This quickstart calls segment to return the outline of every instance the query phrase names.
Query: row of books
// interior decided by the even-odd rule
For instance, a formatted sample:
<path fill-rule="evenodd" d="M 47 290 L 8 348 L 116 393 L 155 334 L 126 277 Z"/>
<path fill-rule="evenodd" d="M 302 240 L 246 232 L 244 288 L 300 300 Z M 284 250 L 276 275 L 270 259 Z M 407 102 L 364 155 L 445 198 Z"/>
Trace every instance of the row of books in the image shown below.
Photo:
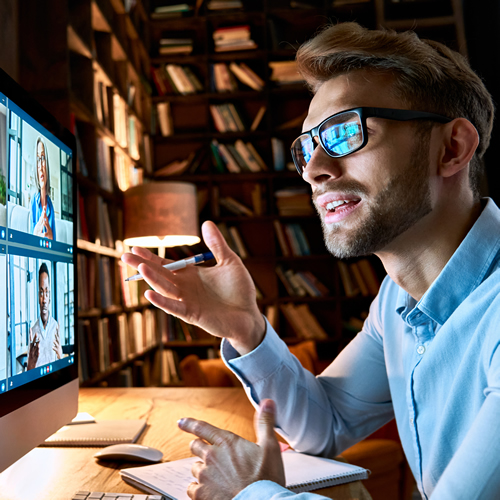
<path fill-rule="evenodd" d="M 80 348 L 81 372 L 83 381 L 108 370 L 117 363 L 125 362 L 134 356 L 158 344 L 159 340 L 157 324 L 157 315 L 164 312 L 146 308 L 143 312 L 135 311 L 131 313 L 122 313 L 113 318 L 79 319 L 78 323 Z"/>
<path fill-rule="evenodd" d="M 233 173 L 267 171 L 268 167 L 251 142 L 245 142 L 239 139 L 232 143 L 220 143 L 214 138 L 210 145 L 215 166 L 220 173 L 228 172 Z"/>
<path fill-rule="evenodd" d="M 233 92 L 239 90 L 238 81 L 254 90 L 259 91 L 263 90 L 265 85 L 264 80 L 257 75 L 246 63 L 242 62 L 238 63 L 233 61 L 229 63 L 221 62 L 215 63 L 211 65 L 211 90 L 215 92 Z"/>
<path fill-rule="evenodd" d="M 273 224 L 278 241 L 283 257 L 297 257 L 310 255 L 311 251 L 308 239 L 300 225 L 296 223 L 288 223 L 286 224 L 276 219 Z"/>
<path fill-rule="evenodd" d="M 315 297 L 324 297 L 330 294 L 329 288 L 325 285 L 310 271 L 295 271 L 291 269 L 285 269 L 279 264 L 275 269 L 277 275 L 284 286 L 289 296 L 306 297 L 306 296 Z"/>
<path fill-rule="evenodd" d="M 234 196 L 224 195 L 221 196 L 219 186 L 215 185 L 212 188 L 212 213 L 214 217 L 221 217 L 221 207 L 231 214 L 239 216 L 246 216 L 250 217 L 263 215 L 266 213 L 265 186 L 260 183 L 252 183 L 246 185 L 249 195 L 250 205 L 238 200 Z"/>
<path fill-rule="evenodd" d="M 353 297 L 360 295 L 368 297 L 377 295 L 380 285 L 380 281 L 372 265 L 368 259 L 364 258 L 356 261 L 348 263 L 343 261 L 338 261 L 338 265 L 341 281 L 343 285 L 345 293 L 347 297 Z"/>
<path fill-rule="evenodd" d="M 208 147 L 202 147 L 194 151 L 192 151 L 186 158 L 176 159 L 154 171 L 154 177 L 158 178 L 171 176 L 174 175 L 180 175 L 184 173 L 193 174 L 198 170 L 205 161 L 208 155 Z"/>
<path fill-rule="evenodd" d="M 246 126 L 242 117 L 233 103 L 224 103 L 220 104 L 212 104 L 208 106 L 213 120 L 214 125 L 217 131 L 222 133 L 231 132 L 240 132 L 246 130 Z"/>
<path fill-rule="evenodd" d="M 300 304 L 287 303 L 279 305 L 279 308 L 298 339 L 303 340 L 323 340 L 328 339 L 328 335 L 316 317 L 312 312 L 308 304 Z"/>
<path fill-rule="evenodd" d="M 171 94 L 176 94 L 185 95 L 194 94 L 203 91 L 203 85 L 190 66 L 186 65 L 172 64 L 166 64 L 159 67 L 152 67 L 151 71 L 156 89 L 160 96 Z"/>
<path fill-rule="evenodd" d="M 250 255 L 248 251 L 247 247 L 237 227 L 233 225 L 229 226 L 226 223 L 222 222 L 217 224 L 217 228 L 218 227 L 225 240 L 230 248 L 238 255 L 243 259 L 247 259 Z"/>
<path fill-rule="evenodd" d="M 106 309 L 118 304 L 119 298 L 113 287 L 111 277 L 114 273 L 114 262 L 109 256 L 97 255 L 89 257 L 85 254 L 80 252 L 77 256 L 78 270 L 78 310 L 82 312 L 86 312 L 95 308 Z"/>
<path fill-rule="evenodd" d="M 257 43 L 251 38 L 250 25 L 238 25 L 236 26 L 221 27 L 213 31 L 212 35 L 214 42 L 214 48 L 215 52 L 250 50 L 257 48 Z"/>

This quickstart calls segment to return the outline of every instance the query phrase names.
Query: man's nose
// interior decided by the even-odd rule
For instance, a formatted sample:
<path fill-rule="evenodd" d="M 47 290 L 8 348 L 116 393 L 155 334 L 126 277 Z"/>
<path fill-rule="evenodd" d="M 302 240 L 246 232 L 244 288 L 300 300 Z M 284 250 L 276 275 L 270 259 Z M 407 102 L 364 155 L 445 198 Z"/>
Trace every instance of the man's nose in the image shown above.
<path fill-rule="evenodd" d="M 321 145 L 317 145 L 311 157 L 311 158 L 303 172 L 303 179 L 312 186 L 319 185 L 330 180 L 337 179 L 342 176 L 342 171 L 338 159 L 331 157 L 326 153 Z"/>

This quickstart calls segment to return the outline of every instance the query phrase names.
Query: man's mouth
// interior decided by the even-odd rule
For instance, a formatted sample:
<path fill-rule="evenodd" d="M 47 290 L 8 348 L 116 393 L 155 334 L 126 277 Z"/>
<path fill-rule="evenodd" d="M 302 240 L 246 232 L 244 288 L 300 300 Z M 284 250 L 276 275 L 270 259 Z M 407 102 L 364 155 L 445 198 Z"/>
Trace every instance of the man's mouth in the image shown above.
<path fill-rule="evenodd" d="M 325 209 L 329 212 L 334 213 L 332 212 L 338 213 L 346 210 L 352 208 L 360 202 L 360 198 L 355 200 L 339 200 L 330 202 L 325 205 Z"/>

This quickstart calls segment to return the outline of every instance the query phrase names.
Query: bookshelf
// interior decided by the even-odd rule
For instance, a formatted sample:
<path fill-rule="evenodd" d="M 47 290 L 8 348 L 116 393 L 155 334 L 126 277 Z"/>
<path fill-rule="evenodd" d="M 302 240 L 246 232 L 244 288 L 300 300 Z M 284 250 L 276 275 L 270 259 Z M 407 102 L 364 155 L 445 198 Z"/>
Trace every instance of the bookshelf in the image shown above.
<path fill-rule="evenodd" d="M 79 326 L 92 346 L 85 345 L 87 373 L 82 374 L 83 385 L 117 385 L 180 384 L 170 364 L 193 352 L 204 358 L 215 355 L 220 341 L 188 328 L 140 300 L 142 290 L 123 291 L 120 257 L 123 251 L 122 192 L 129 186 L 148 180 L 181 180 L 197 184 L 201 221 L 209 219 L 227 228 L 230 242 L 242 256 L 259 290 L 259 307 L 272 318 L 279 335 L 290 344 L 300 341 L 300 331 L 284 310 L 306 306 L 328 336 L 319 338 L 321 356 L 332 360 L 353 336 L 374 294 L 358 286 L 351 262 L 347 262 L 350 286 L 336 260 L 325 252 L 318 218 L 303 201 L 308 189 L 290 165 L 289 143 L 299 134 L 311 97 L 297 78 L 292 63 L 296 48 L 328 20 L 355 21 L 372 29 L 380 25 L 400 29 L 414 28 L 419 33 L 465 51 L 463 24 L 458 0 L 395 2 L 387 0 L 241 0 L 241 7 L 220 9 L 224 2 L 190 0 L 167 12 L 155 9 L 176 3 L 159 0 L 22 0 L 22 10 L 15 0 L 9 0 L 9 18 L 17 19 L 17 28 L 3 31 L 18 39 L 16 61 L 8 63 L 18 71 L 17 80 L 78 136 L 78 180 L 80 227 L 78 246 L 80 283 L 88 284 L 79 291 L 85 302 L 79 312 Z M 289 291 L 276 272 L 277 267 L 293 275 L 309 272 L 328 290 L 322 294 Z M 307 241 L 309 252 L 288 237 L 280 243 L 277 226 L 297 226 Z M 170 256 L 177 259 L 206 249 L 172 249 Z M 282 204 L 278 194 L 297 195 L 292 208 Z M 385 273 L 376 260 L 369 260 L 379 281 Z M 243 204 L 251 213 L 239 213 L 229 198 Z M 99 355 L 103 348 L 110 356 Z"/>
<path fill-rule="evenodd" d="M 79 299 L 78 308 L 78 325 L 81 335 L 82 368 L 80 373 L 82 385 L 155 385 L 160 383 L 160 331 L 166 320 L 166 314 L 149 307 L 140 299 L 140 289 L 126 290 L 122 283 L 124 270 L 120 258 L 125 249 L 121 242 L 123 238 L 122 192 L 130 186 L 140 183 L 151 169 L 150 142 L 151 116 L 149 37 L 149 6 L 147 2 L 123 0 L 51 0 L 44 2 L 29 0 L 25 2 L 11 2 L 17 22 L 18 80 L 77 137 L 78 238 L 77 245 Z"/>
<path fill-rule="evenodd" d="M 182 180 L 197 184 L 200 195 L 200 220 L 212 219 L 222 231 L 230 245 L 242 258 L 259 290 L 258 301 L 261 310 L 270 317 L 279 335 L 290 345 L 302 339 L 295 310 L 315 317 L 321 329 L 316 336 L 323 357 L 333 359 L 355 334 L 385 273 L 376 259 L 356 259 L 339 265 L 325 250 L 319 221 L 310 206 L 308 190 L 292 165 L 288 146 L 299 133 L 311 97 L 296 76 L 292 61 L 296 48 L 328 20 L 355 21 L 370 28 L 380 25 L 398 29 L 415 28 L 417 32 L 465 51 L 461 13 L 455 0 L 445 0 L 433 3 L 422 0 L 400 3 L 382 0 L 354 1 L 305 0 L 301 2 L 285 0 L 240 1 L 240 8 L 211 9 L 212 4 L 223 6 L 223 2 L 188 2 L 181 12 L 154 12 L 167 2 L 152 1 L 150 38 L 153 94 L 152 98 L 154 145 L 153 178 L 164 180 Z M 277 273 L 277 269 L 294 280 L 308 271 L 326 290 L 296 289 Z M 242 157 L 241 142 L 252 145 L 263 163 L 260 168 L 252 168 Z M 277 226 L 284 232 L 294 227 L 305 237 L 309 249 L 292 248 L 294 237 L 279 237 Z M 170 74 L 173 65 L 188 79 L 194 73 L 197 84 L 182 84 Z M 167 347 L 176 350 L 181 358 L 187 353 L 171 342 Z M 225 32 L 228 36 L 226 42 L 233 50 L 220 49 Z M 158 125 L 161 119 L 168 121 L 167 133 Z M 202 351 L 203 345 L 193 340 L 191 347 Z M 241 74 L 241 68 L 248 69 L 251 76 Z M 244 205 L 239 211 L 233 200 Z"/>

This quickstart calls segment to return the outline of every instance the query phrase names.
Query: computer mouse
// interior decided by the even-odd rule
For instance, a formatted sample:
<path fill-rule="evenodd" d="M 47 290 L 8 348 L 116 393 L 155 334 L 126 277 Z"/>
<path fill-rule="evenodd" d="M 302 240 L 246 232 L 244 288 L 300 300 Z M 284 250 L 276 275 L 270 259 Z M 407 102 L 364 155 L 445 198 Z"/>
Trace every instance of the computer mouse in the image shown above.
<path fill-rule="evenodd" d="M 106 461 L 122 461 L 133 462 L 152 463 L 161 461 L 163 454 L 160 450 L 144 445 L 133 443 L 124 443 L 122 444 L 117 444 L 106 447 L 94 454 L 94 457 L 99 460 Z"/>

